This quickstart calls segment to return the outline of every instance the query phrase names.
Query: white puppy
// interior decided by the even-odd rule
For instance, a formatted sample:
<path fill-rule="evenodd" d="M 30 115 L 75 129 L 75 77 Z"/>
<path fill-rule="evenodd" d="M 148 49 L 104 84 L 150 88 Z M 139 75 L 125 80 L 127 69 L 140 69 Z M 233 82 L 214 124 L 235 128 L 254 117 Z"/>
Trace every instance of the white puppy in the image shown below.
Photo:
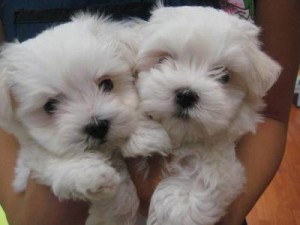
<path fill-rule="evenodd" d="M 235 142 L 244 134 L 248 132 L 255 132 L 256 125 L 263 120 L 259 112 L 264 106 L 262 98 L 278 77 L 281 69 L 277 63 L 261 51 L 258 39 L 259 29 L 251 23 L 212 8 L 194 7 L 162 7 L 153 11 L 152 17 L 143 31 L 144 39 L 138 55 L 139 59 L 137 67 L 139 72 L 138 87 L 142 103 L 142 108 L 145 113 L 164 126 L 171 139 L 173 148 L 171 162 L 166 163 L 167 170 L 162 180 L 155 191 L 151 201 L 147 225 L 213 225 L 223 216 L 227 207 L 242 191 L 245 181 L 243 167 L 236 157 L 235 152 Z"/>
<path fill-rule="evenodd" d="M 0 126 L 13 134 L 18 138 L 21 147 L 16 168 L 16 177 L 13 185 L 16 191 L 20 192 L 25 190 L 29 175 L 40 183 L 50 186 L 56 196 L 62 199 L 81 199 L 91 201 L 90 216 L 86 224 L 119 224 L 134 224 L 138 205 L 138 201 L 135 190 L 121 156 L 119 149 L 127 140 L 130 134 L 134 132 L 138 119 L 138 100 L 136 91 L 133 85 L 132 69 L 134 64 L 137 51 L 137 42 L 135 26 L 136 22 L 112 22 L 107 18 L 83 14 L 79 14 L 73 18 L 71 22 L 48 29 L 36 37 L 21 43 L 7 44 L 2 48 L 0 66 Z M 132 156 L 143 153 L 130 152 L 130 147 L 125 153 Z"/>

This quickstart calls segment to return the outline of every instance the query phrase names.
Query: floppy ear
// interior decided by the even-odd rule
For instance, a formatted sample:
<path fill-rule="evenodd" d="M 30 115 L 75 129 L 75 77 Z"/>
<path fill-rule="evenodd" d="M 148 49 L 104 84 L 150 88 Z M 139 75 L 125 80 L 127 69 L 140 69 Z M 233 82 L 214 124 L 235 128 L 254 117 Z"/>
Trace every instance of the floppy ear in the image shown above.
<path fill-rule="evenodd" d="M 275 61 L 265 53 L 257 47 L 249 51 L 249 55 L 251 63 L 251 67 L 249 76 L 247 76 L 249 87 L 253 94 L 260 96 L 264 96 L 266 93 L 272 86 L 277 80 L 281 72 L 281 66 Z"/>
<path fill-rule="evenodd" d="M 242 35 L 244 40 L 243 46 L 248 63 L 249 68 L 247 68 L 248 72 L 246 78 L 248 85 L 249 89 L 254 95 L 261 96 L 265 95 L 267 91 L 271 88 L 278 78 L 281 72 L 281 67 L 278 63 L 265 53 L 261 50 L 261 44 L 258 37 L 259 37 L 260 31 L 259 27 L 248 21 L 235 18 L 237 23 L 236 24 Z"/>
<path fill-rule="evenodd" d="M 154 67 L 155 67 L 155 65 L 159 63 L 164 57 L 168 56 L 168 54 L 161 51 L 162 52 L 158 52 L 148 53 L 150 55 L 145 55 L 138 58 L 135 70 L 138 72 L 147 71 Z"/>

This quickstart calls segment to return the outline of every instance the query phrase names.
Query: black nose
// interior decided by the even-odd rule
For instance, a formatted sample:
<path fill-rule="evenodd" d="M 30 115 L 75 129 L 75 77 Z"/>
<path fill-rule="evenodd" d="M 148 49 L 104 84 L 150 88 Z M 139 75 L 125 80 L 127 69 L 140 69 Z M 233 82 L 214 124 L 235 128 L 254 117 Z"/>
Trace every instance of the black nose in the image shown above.
<path fill-rule="evenodd" d="M 96 139 L 104 139 L 108 132 L 109 128 L 109 121 L 107 120 L 101 120 L 97 119 L 92 123 L 88 124 L 84 129 L 84 132 L 90 136 Z"/>
<path fill-rule="evenodd" d="M 178 89 L 176 92 L 176 100 L 175 98 L 176 104 L 177 104 L 181 107 L 185 109 L 188 108 L 192 107 L 199 101 L 199 97 L 197 93 L 191 90 L 186 88 L 181 88 L 183 89 Z"/>

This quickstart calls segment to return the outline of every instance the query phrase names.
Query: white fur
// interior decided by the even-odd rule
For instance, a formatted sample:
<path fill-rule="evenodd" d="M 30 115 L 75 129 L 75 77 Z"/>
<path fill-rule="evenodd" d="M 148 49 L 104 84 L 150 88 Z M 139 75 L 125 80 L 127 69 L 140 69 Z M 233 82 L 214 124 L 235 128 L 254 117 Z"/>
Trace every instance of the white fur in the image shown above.
<path fill-rule="evenodd" d="M 138 120 L 138 100 L 132 75 L 137 51 L 137 31 L 141 25 L 139 21 L 125 22 L 113 22 L 105 17 L 94 16 L 87 14 L 79 14 L 73 18 L 71 22 L 48 29 L 36 37 L 21 43 L 7 44 L 2 48 L 0 66 L 0 126 L 15 135 L 18 139 L 21 147 L 16 168 L 16 176 L 13 186 L 17 192 L 25 191 L 29 175 L 41 183 L 50 186 L 56 196 L 60 199 L 79 199 L 91 201 L 90 216 L 86 224 L 95 225 L 134 224 L 138 205 L 138 200 L 134 186 L 130 179 L 125 165 L 121 157 L 120 147 L 124 145 L 136 128 Z M 105 144 L 89 139 L 83 131 L 84 127 L 96 118 L 111 121 Z M 57 108 L 53 114 L 46 113 L 43 107 L 50 98 L 56 98 L 59 102 Z M 98 84 L 104 79 L 112 79 L 114 86 L 110 93 L 98 88 Z M 126 153 L 130 155 L 136 155 L 127 149 Z M 140 152 L 135 154 L 144 154 Z"/>
<path fill-rule="evenodd" d="M 245 184 L 244 170 L 241 164 L 237 159 L 235 153 L 235 142 L 244 134 L 248 132 L 255 132 L 256 125 L 263 119 L 259 112 L 264 106 L 262 98 L 278 77 L 281 67 L 267 55 L 261 51 L 258 39 L 259 29 L 251 23 L 212 8 L 194 7 L 161 7 L 155 10 L 149 22 L 143 29 L 143 42 L 138 53 L 138 87 L 141 99 L 142 109 L 146 115 L 150 116 L 164 127 L 171 139 L 173 150 L 171 162 L 167 163 L 164 178 L 160 183 L 154 193 L 151 202 L 147 225 L 213 225 L 223 216 L 228 206 L 241 192 Z M 178 117 L 178 107 L 175 102 L 175 91 L 181 88 L 188 88 L 194 91 L 199 97 L 197 104 L 193 107 L 184 111 L 187 118 Z M 220 68 L 227 68 L 230 79 L 228 83 L 222 83 L 218 80 L 225 74 Z"/>
<path fill-rule="evenodd" d="M 126 157 L 133 157 L 141 155 L 146 156 L 150 156 L 154 153 L 158 151 L 162 155 L 166 155 L 170 153 L 171 147 L 171 141 L 167 133 L 161 124 L 155 121 L 145 117 L 141 116 L 138 122 L 137 128 L 133 134 L 131 135 L 129 140 L 126 144 L 122 149 L 123 155 Z"/>

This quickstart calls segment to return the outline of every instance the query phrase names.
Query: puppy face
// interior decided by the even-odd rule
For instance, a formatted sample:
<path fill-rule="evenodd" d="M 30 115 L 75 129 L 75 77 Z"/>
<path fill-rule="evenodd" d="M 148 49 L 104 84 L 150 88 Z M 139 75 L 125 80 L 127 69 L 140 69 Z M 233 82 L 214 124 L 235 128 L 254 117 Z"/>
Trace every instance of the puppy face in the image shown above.
<path fill-rule="evenodd" d="M 128 46 L 118 39 L 118 33 L 122 26 L 108 21 L 106 19 L 89 16 L 80 16 L 69 23 L 47 30 L 35 38 L 19 44 L 8 45 L 2 52 L 2 86 L 9 87 L 6 92 L 1 93 L 2 102 L 5 102 L 7 108 L 12 107 L 7 98 L 9 92 L 18 105 L 15 110 L 15 117 L 9 120 L 17 120 L 27 131 L 31 136 L 35 140 L 45 148 L 57 154 L 64 153 L 68 151 L 73 152 L 88 150 L 97 150 L 110 149 L 123 143 L 134 129 L 137 103 L 137 96 L 134 88 L 130 62 L 133 60 L 128 52 Z M 0 111 L 2 123 L 8 119 L 8 112 Z"/>
<path fill-rule="evenodd" d="M 138 87 L 141 97 L 144 112 L 163 124 L 173 138 L 182 143 L 189 142 L 194 142 L 211 137 L 225 130 L 236 121 L 249 129 L 254 120 L 245 117 L 261 107 L 261 98 L 276 80 L 280 71 L 280 67 L 259 49 L 257 37 L 259 29 L 250 23 L 211 8 L 195 7 L 178 7 L 176 8 L 161 8 L 154 11 L 149 23 L 144 30 L 144 40 L 138 55 L 138 64 L 139 76 Z"/>

